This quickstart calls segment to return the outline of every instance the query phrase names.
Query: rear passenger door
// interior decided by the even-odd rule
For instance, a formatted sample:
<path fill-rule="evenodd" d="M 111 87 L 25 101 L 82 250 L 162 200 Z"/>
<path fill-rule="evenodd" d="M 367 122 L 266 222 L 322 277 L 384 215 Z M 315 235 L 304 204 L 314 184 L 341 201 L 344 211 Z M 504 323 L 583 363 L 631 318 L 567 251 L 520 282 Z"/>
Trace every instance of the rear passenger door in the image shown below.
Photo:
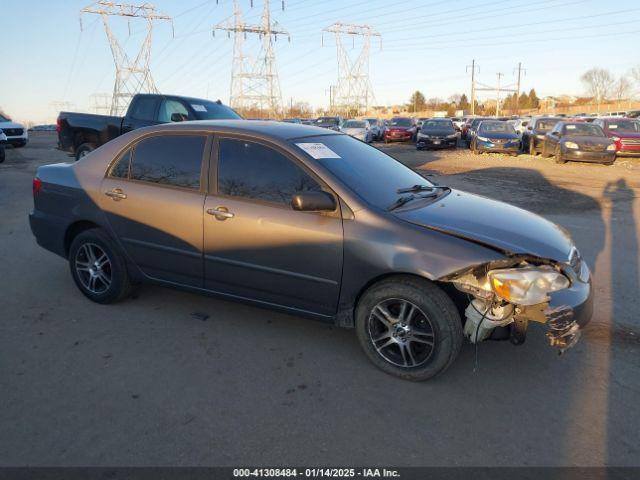
<path fill-rule="evenodd" d="M 217 141 L 217 177 L 211 180 L 210 194 L 206 199 L 204 221 L 205 288 L 235 296 L 327 315 L 336 313 L 342 269 L 343 229 L 339 206 L 335 212 L 327 213 L 294 211 L 291 206 L 292 197 L 295 192 L 324 190 L 333 194 L 327 186 L 295 158 L 275 145 L 240 138 L 224 137 Z"/>
<path fill-rule="evenodd" d="M 206 194 L 210 137 L 205 134 L 191 133 L 164 133 L 144 137 L 115 160 L 102 183 L 101 207 L 106 214 L 113 233 L 131 260 L 150 278 L 183 285 L 202 287 L 203 279 L 202 251 L 203 245 L 203 207 Z"/>

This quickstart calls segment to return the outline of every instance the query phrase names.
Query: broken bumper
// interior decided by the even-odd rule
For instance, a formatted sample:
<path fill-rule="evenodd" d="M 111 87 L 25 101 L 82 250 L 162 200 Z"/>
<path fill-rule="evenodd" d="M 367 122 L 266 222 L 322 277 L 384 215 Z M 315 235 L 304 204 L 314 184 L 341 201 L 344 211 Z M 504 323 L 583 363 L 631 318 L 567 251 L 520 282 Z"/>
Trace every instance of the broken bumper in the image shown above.
<path fill-rule="evenodd" d="M 549 303 L 544 312 L 548 329 L 546 334 L 551 346 L 558 348 L 562 352 L 576 344 L 579 339 L 582 330 L 591 319 L 593 312 L 593 292 L 590 272 L 585 262 L 581 262 L 578 272 L 572 272 L 572 283 L 570 287 L 551 294 Z"/>

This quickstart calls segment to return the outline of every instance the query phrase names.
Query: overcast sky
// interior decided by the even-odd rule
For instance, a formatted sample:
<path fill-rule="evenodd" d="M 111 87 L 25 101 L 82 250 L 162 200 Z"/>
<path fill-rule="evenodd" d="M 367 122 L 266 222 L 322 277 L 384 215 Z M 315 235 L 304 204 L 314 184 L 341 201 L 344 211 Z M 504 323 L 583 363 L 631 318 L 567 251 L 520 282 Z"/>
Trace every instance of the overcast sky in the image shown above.
<path fill-rule="evenodd" d="M 522 84 L 524 91 L 534 87 L 540 96 L 585 93 L 579 75 L 592 66 L 606 67 L 619 76 L 640 63 L 640 1 L 634 0 L 607 2 L 600 0 L 417 0 L 409 2 L 386 0 L 285 0 L 285 11 L 281 10 L 281 0 L 272 0 L 273 18 L 291 34 L 291 41 L 280 37 L 276 44 L 276 56 L 284 102 L 307 101 L 315 107 L 328 105 L 328 88 L 338 78 L 335 40 L 327 33 L 321 45 L 321 30 L 335 22 L 368 24 L 382 34 L 382 47 L 375 40 L 371 46 L 370 76 L 377 104 L 405 103 L 417 88 L 428 98 L 470 92 L 470 75 L 464 70 L 474 57 L 480 68 L 477 80 L 485 84 L 496 84 L 496 72 L 503 72 L 502 84 L 513 84 L 518 61 L 527 69 Z M 115 69 L 104 28 L 98 16 L 84 15 L 81 32 L 78 12 L 92 2 L 71 0 L 0 0 L 2 8 L 3 61 L 0 78 L 0 106 L 15 119 L 50 123 L 57 115 L 55 102 L 67 101 L 80 111 L 88 108 L 91 94 L 112 92 Z M 160 92 L 229 100 L 233 41 L 220 32 L 213 38 L 210 27 L 231 17 L 234 0 L 154 0 L 158 11 L 174 17 L 174 38 L 169 23 L 157 23 L 154 29 L 151 71 Z M 129 36 L 126 19 L 114 18 L 111 25 L 132 57 L 143 38 L 144 22 L 132 19 Z M 259 23 L 263 0 L 239 0 L 246 22 Z M 352 53 L 357 53 L 361 43 L 356 39 Z M 246 41 L 249 53 L 256 42 Z"/>

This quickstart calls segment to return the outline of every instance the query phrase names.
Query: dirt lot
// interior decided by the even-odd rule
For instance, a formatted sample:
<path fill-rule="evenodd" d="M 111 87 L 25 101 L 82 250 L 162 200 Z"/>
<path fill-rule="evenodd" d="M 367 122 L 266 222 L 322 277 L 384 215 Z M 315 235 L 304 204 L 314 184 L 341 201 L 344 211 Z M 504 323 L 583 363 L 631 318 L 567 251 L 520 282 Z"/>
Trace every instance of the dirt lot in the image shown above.
<path fill-rule="evenodd" d="M 148 286 L 141 289 L 138 297 L 113 306 L 92 305 L 74 288 L 65 261 L 37 247 L 30 233 L 26 216 L 31 208 L 31 180 L 37 166 L 69 158 L 53 149 L 53 134 L 34 135 L 26 149 L 8 150 L 6 163 L 0 165 L 0 319 L 0 465 L 337 465 L 640 465 L 640 345 L 639 302 L 640 160 L 623 160 L 610 167 L 584 164 L 558 165 L 538 157 L 472 156 L 468 151 L 418 152 L 409 145 L 381 146 L 409 166 L 434 175 L 435 181 L 520 205 L 568 228 L 595 273 L 596 313 L 578 346 L 560 358 L 546 345 L 543 329 L 532 329 L 525 345 L 516 348 L 505 342 L 485 342 L 478 347 L 479 368 L 474 372 L 474 348 L 466 344 L 457 362 L 444 376 L 423 384 L 408 383 L 381 373 L 362 355 L 353 332 L 294 317 L 198 295 Z M 208 315 L 206 322 L 193 315 L 197 311 Z"/>

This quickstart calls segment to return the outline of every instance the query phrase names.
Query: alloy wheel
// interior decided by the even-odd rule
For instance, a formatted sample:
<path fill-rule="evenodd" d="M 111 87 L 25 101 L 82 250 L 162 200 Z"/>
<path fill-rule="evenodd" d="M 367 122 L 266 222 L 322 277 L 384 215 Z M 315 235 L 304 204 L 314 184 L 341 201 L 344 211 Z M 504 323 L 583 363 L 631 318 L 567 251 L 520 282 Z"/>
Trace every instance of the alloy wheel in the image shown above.
<path fill-rule="evenodd" d="M 84 288 L 94 294 L 101 294 L 105 292 L 110 288 L 112 280 L 112 273 L 111 262 L 107 254 L 101 247 L 94 243 L 83 243 L 77 251 L 75 258 L 75 267 L 77 275 Z"/>
<path fill-rule="evenodd" d="M 414 304 L 404 299 L 391 298 L 378 303 L 371 311 L 368 321 L 368 330 L 369 338 L 377 353 L 390 363 L 400 367 L 408 368 L 419 367 L 428 361 L 435 348 L 435 331 L 431 322 L 426 314 Z"/>

